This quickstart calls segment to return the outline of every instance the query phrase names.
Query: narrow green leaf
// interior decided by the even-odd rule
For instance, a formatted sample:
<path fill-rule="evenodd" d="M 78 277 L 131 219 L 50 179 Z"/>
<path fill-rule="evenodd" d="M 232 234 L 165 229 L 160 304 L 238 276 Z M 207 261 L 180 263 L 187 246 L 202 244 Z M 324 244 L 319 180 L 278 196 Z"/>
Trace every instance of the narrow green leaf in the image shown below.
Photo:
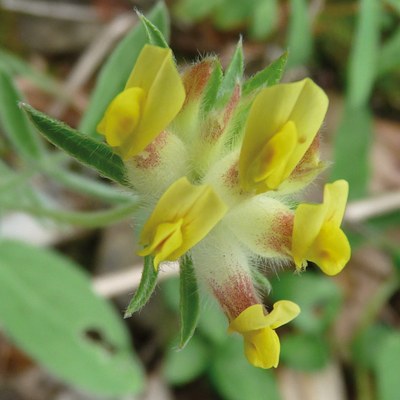
<path fill-rule="evenodd" d="M 252 92 L 252 91 L 277 84 L 281 79 L 284 72 L 288 57 L 288 53 L 284 52 L 280 57 L 275 60 L 263 70 L 257 73 L 246 81 L 243 86 L 242 91 L 243 96 L 246 96 Z"/>
<path fill-rule="evenodd" d="M 240 38 L 236 48 L 229 65 L 224 75 L 221 83 L 219 87 L 217 102 L 217 107 L 224 106 L 228 101 L 232 95 L 235 88 L 241 80 L 243 76 L 244 68 L 244 60 L 242 42 L 242 38 Z"/>
<path fill-rule="evenodd" d="M 38 217 L 49 218 L 57 222 L 66 223 L 89 228 L 96 228 L 106 226 L 121 221 L 131 216 L 139 209 L 139 201 L 134 201 L 130 203 L 102 211 L 83 212 L 75 211 L 67 211 L 48 208 L 38 205 L 26 205 L 24 200 L 22 205 L 19 201 L 9 202 L 3 201 L 2 205 L 5 209 L 25 212 Z"/>
<path fill-rule="evenodd" d="M 52 143 L 82 163 L 98 171 L 101 175 L 106 177 L 125 186 L 130 186 L 126 179 L 124 163 L 118 155 L 114 153 L 110 147 L 71 128 L 65 124 L 42 113 L 27 104 L 21 103 L 20 106 L 28 115 L 39 131 Z"/>
<path fill-rule="evenodd" d="M 281 400 L 274 372 L 271 370 L 265 370 L 254 367 L 248 363 L 243 354 L 243 339 L 231 336 L 226 343 L 215 351 L 213 355 L 212 362 L 209 374 L 213 384 L 224 400 L 259 400 L 263 399 L 268 400 Z"/>
<path fill-rule="evenodd" d="M 246 1 L 236 0 L 237 1 L 227 0 L 220 0 L 213 11 L 212 15 L 213 21 L 217 28 L 223 30 L 231 30 L 236 28 L 246 23 L 246 22 L 250 16 L 253 5 L 253 1 L 250 3 Z"/>
<path fill-rule="evenodd" d="M 88 107 L 79 126 L 79 130 L 87 134 L 96 136 L 96 128 L 110 102 L 118 93 L 122 91 L 140 52 L 144 45 L 148 42 L 146 30 L 143 24 L 139 24 L 132 29 L 122 41 L 121 41 L 103 66 L 98 76 L 97 82 Z M 163 2 L 159 2 L 148 14 L 148 19 L 158 27 L 158 28 L 168 40 L 169 34 L 169 21 L 168 12 Z"/>
<path fill-rule="evenodd" d="M 119 396 L 139 392 L 143 386 L 143 376 L 141 368 L 131 348 L 131 339 L 122 321 L 110 304 L 93 292 L 90 279 L 79 267 L 67 259 L 48 250 L 37 248 L 13 241 L 0 241 L 0 323 L 5 332 L 19 347 L 45 367 L 53 374 L 72 385 L 93 393 L 104 396 Z"/>
<path fill-rule="evenodd" d="M 366 195 L 370 174 L 370 156 L 369 152 L 371 147 L 372 137 L 372 118 L 369 110 L 365 107 L 357 109 L 353 109 L 346 105 L 341 123 L 335 137 L 334 150 L 334 162 L 331 173 L 331 180 L 340 179 L 346 179 L 349 183 L 349 199 L 352 200 L 364 197 Z"/>
<path fill-rule="evenodd" d="M 213 108 L 217 99 L 217 97 L 223 78 L 222 66 L 217 58 L 214 61 L 214 69 L 204 90 L 204 93 L 202 101 L 202 108 L 201 110 L 203 114 L 209 113 Z"/>
<path fill-rule="evenodd" d="M 311 334 L 305 334 L 288 334 L 282 337 L 281 344 L 281 359 L 287 366 L 296 370 L 313 372 L 325 368 L 330 359 L 330 352 L 329 345 L 324 336 Z"/>
<path fill-rule="evenodd" d="M 189 255 L 181 258 L 180 269 L 180 341 L 179 348 L 183 349 L 187 344 L 194 333 L 199 319 L 199 299 L 198 288 L 192 260 Z"/>
<path fill-rule="evenodd" d="M 55 179 L 64 186 L 81 194 L 96 198 L 112 204 L 119 204 L 129 202 L 131 202 L 133 197 L 131 193 L 122 192 L 121 189 L 92 179 L 87 178 L 81 175 L 52 166 L 50 167 L 46 166 L 43 172 Z"/>
<path fill-rule="evenodd" d="M 147 303 L 151 296 L 155 288 L 157 281 L 158 274 L 158 270 L 154 269 L 153 257 L 147 255 L 144 259 L 144 266 L 139 286 L 129 304 L 126 311 L 125 310 L 124 318 L 132 317 L 132 314 L 140 309 Z"/>
<path fill-rule="evenodd" d="M 365 106 L 367 103 L 371 94 L 376 74 L 376 69 L 379 52 L 379 28 L 381 16 L 379 2 L 379 0 L 360 0 L 360 11 L 358 14 L 358 21 L 354 38 L 354 42 L 350 56 L 348 72 L 348 88 L 347 99 L 351 107 L 355 108 Z"/>
<path fill-rule="evenodd" d="M 43 148 L 39 141 L 39 137 L 29 122 L 27 117 L 18 106 L 19 101 L 23 98 L 14 85 L 11 77 L 5 71 L 0 68 L 0 122 L 3 127 L 6 134 L 15 149 L 20 155 L 29 160 L 38 160 L 44 156 Z"/>
<path fill-rule="evenodd" d="M 150 44 L 164 48 L 168 48 L 169 46 L 166 40 L 160 30 L 149 20 L 141 13 L 137 11 L 137 14 L 144 26 L 145 27 L 148 38 L 148 40 Z"/>
<path fill-rule="evenodd" d="M 312 54 L 313 48 L 313 42 L 308 7 L 308 2 L 305 0 L 291 0 L 291 8 L 288 32 L 287 46 L 289 50 L 288 69 L 299 65 L 303 65 L 307 64 Z"/>
<path fill-rule="evenodd" d="M 221 2 L 221 0 L 179 0 L 174 4 L 173 11 L 174 15 L 179 19 L 187 23 L 195 22 L 207 17 L 213 10 L 217 4 Z"/>
<path fill-rule="evenodd" d="M 377 75 L 383 75 L 400 66 L 400 29 L 396 29 L 398 30 L 380 47 L 380 53 L 378 59 L 379 59 Z"/>
<path fill-rule="evenodd" d="M 194 336 L 183 351 L 178 351 L 171 345 L 167 350 L 163 370 L 166 381 L 171 385 L 178 386 L 183 385 L 192 381 L 204 373 L 209 363 L 210 351 L 208 344 L 199 336 Z"/>
<path fill-rule="evenodd" d="M 393 332 L 391 336 L 386 339 L 384 343 L 382 343 L 381 350 L 377 357 L 375 370 L 376 370 L 378 394 L 377 397 L 380 400 L 393 400 L 398 398 L 400 391 L 400 382 L 398 373 L 400 369 L 400 334 L 397 332 Z"/>

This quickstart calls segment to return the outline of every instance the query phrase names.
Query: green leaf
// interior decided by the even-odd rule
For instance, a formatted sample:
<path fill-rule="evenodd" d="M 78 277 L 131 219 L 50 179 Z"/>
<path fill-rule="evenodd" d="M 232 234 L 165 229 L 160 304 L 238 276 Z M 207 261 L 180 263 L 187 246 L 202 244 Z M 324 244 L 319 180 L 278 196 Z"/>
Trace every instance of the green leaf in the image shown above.
<path fill-rule="evenodd" d="M 288 57 L 288 53 L 284 52 L 280 57 L 275 60 L 263 70 L 259 72 L 250 78 L 244 83 L 242 91 L 243 96 L 248 96 L 252 91 L 260 89 L 277 84 L 281 79 L 284 72 Z"/>
<path fill-rule="evenodd" d="M 400 29 L 398 29 L 380 48 L 378 68 L 377 74 L 381 76 L 400 66 Z"/>
<path fill-rule="evenodd" d="M 246 21 L 250 16 L 254 5 L 246 1 L 238 0 L 234 1 L 230 0 L 220 0 L 218 4 L 213 11 L 212 16 L 214 24 L 221 30 L 229 30 L 237 28 L 246 23 Z"/>
<path fill-rule="evenodd" d="M 27 117 L 23 111 L 19 109 L 18 104 L 22 97 L 14 85 L 11 77 L 5 71 L 0 68 L 0 122 L 4 129 L 4 130 L 15 149 L 20 155 L 29 160 L 37 160 L 42 158 L 44 154 L 42 146 L 38 139 L 38 135 L 29 122 Z"/>
<path fill-rule="evenodd" d="M 215 387 L 223 399 L 228 400 L 256 400 L 260 399 L 277 400 L 281 399 L 279 393 L 275 376 L 273 370 L 265 370 L 253 367 L 248 363 L 243 354 L 243 340 L 237 337 L 231 337 L 225 344 L 216 351 L 212 361 L 210 372 L 210 377 Z"/>
<path fill-rule="evenodd" d="M 139 286 L 129 304 L 126 311 L 125 310 L 124 319 L 132 316 L 134 312 L 138 311 L 140 309 L 147 303 L 151 296 L 155 288 L 157 281 L 158 274 L 158 270 L 154 269 L 153 257 L 147 255 L 144 259 L 144 265 L 140 283 Z"/>
<path fill-rule="evenodd" d="M 252 9 L 251 22 L 249 29 L 249 33 L 251 37 L 257 40 L 263 40 L 267 38 L 276 28 L 279 20 L 279 11 L 278 4 L 277 0 L 258 0 Z"/>
<path fill-rule="evenodd" d="M 201 110 L 203 114 L 208 114 L 213 108 L 217 99 L 218 94 L 223 78 L 222 67 L 219 60 L 215 58 L 214 63 L 214 69 L 208 81 L 204 91 L 202 102 L 202 106 Z"/>
<path fill-rule="evenodd" d="M 87 391 L 103 395 L 115 396 L 139 392 L 143 386 L 143 377 L 141 369 L 131 349 L 131 340 L 125 327 L 111 305 L 92 291 L 91 281 L 76 264 L 48 250 L 38 249 L 15 241 L 0 241 L 0 323 L 5 332 L 18 346 L 44 366 L 53 374 L 73 385 Z"/>
<path fill-rule="evenodd" d="M 97 82 L 88 107 L 79 126 L 80 131 L 90 135 L 96 135 L 96 127 L 109 104 L 115 96 L 123 90 L 139 54 L 144 45 L 148 42 L 146 31 L 143 23 L 134 27 L 118 45 L 102 68 L 98 76 Z M 163 2 L 159 2 L 148 14 L 148 19 L 155 24 L 168 40 L 169 32 L 169 23 L 168 12 Z"/>
<path fill-rule="evenodd" d="M 380 354 L 378 354 L 376 362 L 377 391 L 378 393 L 377 398 L 380 400 L 394 400 L 398 398 L 400 391 L 400 382 L 399 378 L 400 362 L 400 335 L 398 332 L 394 332 L 382 345 Z"/>
<path fill-rule="evenodd" d="M 299 65 L 303 65 L 307 64 L 312 54 L 313 48 L 313 44 L 310 20 L 308 9 L 308 4 L 306 0 L 291 0 L 291 8 L 288 32 L 287 46 L 289 50 L 288 68 L 291 68 Z"/>
<path fill-rule="evenodd" d="M 330 180 L 345 179 L 349 182 L 349 201 L 366 196 L 370 175 L 370 150 L 372 142 L 373 129 L 372 122 L 372 116 L 367 108 L 352 109 L 349 105 L 346 104 L 343 117 L 334 140 L 334 163 L 331 173 Z"/>
<path fill-rule="evenodd" d="M 352 108 L 365 106 L 369 100 L 376 75 L 376 68 L 379 52 L 379 25 L 381 17 L 379 0 L 360 0 L 360 10 L 358 14 L 358 20 L 352 50 L 350 55 L 348 71 L 348 87 L 347 100 Z"/>
<path fill-rule="evenodd" d="M 197 282 L 193 266 L 193 263 L 189 255 L 181 258 L 180 267 L 180 342 L 179 346 L 182 350 L 189 341 L 195 331 L 199 317 L 199 299 Z"/>
<path fill-rule="evenodd" d="M 287 335 L 284 335 L 281 340 L 281 361 L 287 366 L 297 370 L 310 372 L 317 371 L 326 367 L 330 359 L 330 352 L 329 345 L 324 336 L 308 334 L 291 334 Z"/>
<path fill-rule="evenodd" d="M 315 334 L 323 332 L 329 327 L 340 310 L 342 302 L 342 295 L 336 284 L 322 275 L 313 274 L 310 270 L 305 274 L 296 276 L 291 273 L 284 273 L 279 275 L 279 278 L 271 278 L 271 284 L 274 289 L 271 295 L 274 300 L 285 299 L 290 300 L 298 304 L 301 309 L 301 313 L 290 323 L 303 331 Z"/>
<path fill-rule="evenodd" d="M 198 331 L 211 342 L 218 346 L 223 343 L 228 339 L 227 330 L 228 324 L 226 318 L 218 304 L 212 296 L 208 295 L 202 302 L 201 312 L 198 324 Z"/>
<path fill-rule="evenodd" d="M 99 199 L 112 204 L 118 204 L 131 202 L 134 197 L 131 193 L 122 192 L 121 189 L 86 177 L 82 175 L 58 168 L 55 168 L 53 165 L 44 169 L 43 172 L 55 179 L 61 184 L 70 189 L 84 195 Z"/>
<path fill-rule="evenodd" d="M 101 175 L 121 184 L 129 187 L 125 174 L 125 167 L 123 162 L 119 156 L 113 152 L 109 146 L 94 139 L 82 134 L 59 121 L 51 118 L 43 113 L 36 110 L 27 104 L 22 103 L 20 106 L 28 115 L 39 131 L 52 143 L 82 163 L 98 171 Z"/>
<path fill-rule="evenodd" d="M 2 202 L 3 209 L 20 211 L 39 217 L 48 218 L 58 222 L 71 224 L 88 228 L 94 228 L 103 227 L 123 220 L 129 217 L 139 209 L 139 201 L 135 201 L 130 203 L 121 205 L 113 208 L 102 211 L 85 212 L 73 211 L 67 211 L 49 208 L 38 205 L 25 205 L 25 201 L 21 202 L 17 199 L 11 203 L 9 202 Z"/>
<path fill-rule="evenodd" d="M 171 346 L 167 349 L 163 369 L 163 374 L 167 382 L 171 385 L 178 386 L 183 385 L 197 378 L 204 373 L 209 363 L 210 351 L 208 344 L 198 336 L 194 336 L 184 350 L 177 351 L 177 349 Z"/>
<path fill-rule="evenodd" d="M 164 48 L 169 48 L 169 46 L 166 40 L 160 30 L 149 20 L 141 13 L 137 11 L 137 14 L 144 26 L 145 27 L 148 38 L 148 40 L 150 44 Z"/>
<path fill-rule="evenodd" d="M 228 102 L 232 95 L 236 86 L 239 84 L 243 76 L 244 68 L 244 61 L 242 43 L 242 38 L 240 38 L 234 53 L 220 85 L 217 98 L 217 107 L 223 106 Z"/>

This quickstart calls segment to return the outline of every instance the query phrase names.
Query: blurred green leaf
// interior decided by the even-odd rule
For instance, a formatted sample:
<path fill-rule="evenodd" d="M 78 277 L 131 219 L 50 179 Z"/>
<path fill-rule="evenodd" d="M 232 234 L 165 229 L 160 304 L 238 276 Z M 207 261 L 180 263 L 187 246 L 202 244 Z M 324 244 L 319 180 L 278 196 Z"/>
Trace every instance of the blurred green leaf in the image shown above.
<path fill-rule="evenodd" d="M 27 117 L 23 111 L 18 107 L 18 103 L 23 99 L 15 86 L 10 75 L 0 68 L 0 124 L 4 127 L 4 131 L 17 152 L 22 156 L 29 160 L 38 160 L 44 157 L 44 150 L 39 140 L 39 137 L 29 122 Z"/>
<path fill-rule="evenodd" d="M 162 281 L 161 285 L 161 289 L 163 297 L 168 307 L 173 311 L 177 313 L 179 312 L 179 300 L 180 294 L 179 296 L 180 286 L 179 277 L 174 276 L 169 278 Z"/>
<path fill-rule="evenodd" d="M 276 27 L 279 20 L 279 11 L 278 4 L 277 0 L 258 0 L 255 5 L 252 9 L 251 22 L 249 29 L 249 33 L 251 37 L 258 40 L 262 40 L 267 38 L 273 31 Z"/>
<path fill-rule="evenodd" d="M 228 102 L 232 95 L 236 87 L 242 79 L 244 70 L 244 63 L 242 43 L 241 37 L 237 45 L 236 49 L 233 55 L 229 65 L 222 79 L 222 81 L 219 87 L 217 99 L 217 107 L 223 106 Z"/>
<path fill-rule="evenodd" d="M 223 74 L 221 65 L 218 59 L 215 59 L 214 64 L 214 68 L 212 73 L 210 77 L 204 90 L 204 93 L 202 101 L 202 111 L 205 115 L 209 113 L 214 106 L 216 101 L 217 97 L 223 78 Z"/>
<path fill-rule="evenodd" d="M 333 281 L 322 275 L 313 274 L 309 270 L 308 274 L 296 275 L 292 273 L 284 273 L 279 275 L 279 278 L 271 278 L 271 284 L 274 289 L 271 295 L 274 300 L 285 299 L 290 300 L 298 304 L 301 309 L 301 313 L 291 323 L 303 331 L 310 333 L 320 333 L 327 329 L 339 312 L 342 301 L 342 296 L 340 290 Z"/>
<path fill-rule="evenodd" d="M 334 180 L 339 179 L 346 179 L 349 183 L 349 200 L 359 199 L 365 196 L 367 192 L 370 175 L 370 151 L 372 140 L 373 129 L 372 122 L 372 117 L 368 108 L 362 108 L 352 109 L 347 105 L 336 135 L 334 146 L 335 156 L 330 179 Z"/>
<path fill-rule="evenodd" d="M 200 20 L 206 17 L 211 14 L 216 5 L 217 5 L 222 1 L 220 0 L 178 0 L 174 6 L 173 11 L 177 18 L 185 22 L 195 22 Z"/>
<path fill-rule="evenodd" d="M 142 48 L 148 41 L 145 27 L 141 23 L 133 28 L 117 46 L 102 68 L 98 76 L 97 82 L 88 107 L 83 117 L 79 126 L 80 131 L 90 135 L 96 135 L 96 128 L 110 102 L 118 93 L 122 91 Z M 168 12 L 163 2 L 159 2 L 148 14 L 148 19 L 158 27 L 158 28 L 168 40 L 169 36 L 169 21 Z"/>
<path fill-rule="evenodd" d="M 155 46 L 158 46 L 164 48 L 169 48 L 168 44 L 161 31 L 148 19 L 142 14 L 138 12 L 136 13 L 145 27 L 148 38 L 149 43 Z"/>
<path fill-rule="evenodd" d="M 0 47 L 0 67 L 5 71 L 11 75 L 21 75 L 27 78 L 41 89 L 58 97 L 62 97 L 63 92 L 60 87 L 60 85 L 56 80 L 45 74 L 32 68 L 30 64 L 14 54 Z"/>
<path fill-rule="evenodd" d="M 246 81 L 243 85 L 243 89 L 242 90 L 243 96 L 246 96 L 255 90 L 274 85 L 278 83 L 281 79 L 284 72 L 287 61 L 288 55 L 287 51 L 280 56 L 280 57 L 275 60 L 263 70 L 257 73 Z"/>
<path fill-rule="evenodd" d="M 399 397 L 400 389 L 400 381 L 399 377 L 400 365 L 400 334 L 397 332 L 393 332 L 382 344 L 380 353 L 377 356 L 376 363 L 377 389 L 379 400 L 394 400 Z"/>
<path fill-rule="evenodd" d="M 392 333 L 391 328 L 378 324 L 374 324 L 361 331 L 352 344 L 352 351 L 353 357 L 356 363 L 364 368 L 371 370 L 374 366 L 382 350 L 382 347 L 385 342 Z"/>
<path fill-rule="evenodd" d="M 2 327 L 16 344 L 60 378 L 87 391 L 104 395 L 121 395 L 129 393 L 136 393 L 142 389 L 143 378 L 141 369 L 131 349 L 129 335 L 111 305 L 93 292 L 89 278 L 72 262 L 48 250 L 38 249 L 15 241 L 0 241 L 0 319 Z"/>
<path fill-rule="evenodd" d="M 349 60 L 348 75 L 347 100 L 351 108 L 358 108 L 366 105 L 369 100 L 376 75 L 376 68 L 378 60 L 379 50 L 379 25 L 381 17 L 379 0 L 360 0 L 360 10 L 358 14 L 358 21 L 353 41 L 353 45 Z M 353 154 L 353 158 L 359 155 Z"/>
<path fill-rule="evenodd" d="M 397 12 L 400 16 L 400 2 L 397 0 L 385 0 L 386 3 L 391 5 Z"/>
<path fill-rule="evenodd" d="M 253 4 L 246 1 L 240 0 L 220 0 L 217 5 L 213 11 L 212 16 L 214 24 L 221 30 L 228 30 L 232 29 L 237 28 L 241 25 L 246 22 L 253 8 Z"/>
<path fill-rule="evenodd" d="M 129 304 L 126 311 L 125 310 L 124 318 L 131 317 L 133 313 L 141 309 L 149 300 L 155 288 L 157 281 L 158 273 L 158 269 L 154 269 L 153 257 L 147 255 L 144 259 L 144 265 L 142 273 L 141 280 L 139 286 Z"/>
<path fill-rule="evenodd" d="M 18 198 L 13 201 L 2 201 L 2 205 L 5 209 L 10 210 L 21 211 L 38 217 L 51 219 L 57 222 L 66 223 L 89 228 L 94 228 L 103 227 L 118 222 L 127 218 L 139 209 L 139 201 L 134 201 L 130 203 L 121 205 L 110 209 L 99 211 L 87 211 L 83 212 L 75 211 L 66 211 L 53 208 L 47 208 L 39 204 L 26 204 L 25 199 L 18 199 Z"/>
<path fill-rule="evenodd" d="M 36 110 L 27 104 L 22 103 L 21 107 L 28 115 L 38 130 L 52 143 L 82 163 L 98 171 L 101 175 L 125 186 L 129 186 L 125 176 L 125 167 L 121 158 L 116 154 L 112 150 L 109 146 L 85 135 L 84 135 L 59 121 L 51 118 L 43 113 Z"/>
<path fill-rule="evenodd" d="M 182 257 L 180 263 L 180 342 L 179 346 L 182 350 L 187 344 L 193 335 L 197 325 L 199 317 L 199 298 L 197 282 L 192 260 L 187 254 L 186 256 Z"/>
<path fill-rule="evenodd" d="M 187 345 L 184 350 L 178 350 L 172 347 L 168 348 L 166 353 L 163 371 L 167 382 L 171 385 L 177 386 L 186 384 L 203 374 L 209 364 L 210 350 L 207 344 L 198 336 L 194 336 Z"/>
<path fill-rule="evenodd" d="M 312 54 L 313 48 L 313 41 L 309 14 L 308 9 L 308 2 L 305 0 L 291 0 L 290 4 L 291 4 L 290 18 L 289 22 L 288 31 L 287 46 L 289 50 L 288 69 L 299 65 L 303 65 L 307 64 Z"/>
<path fill-rule="evenodd" d="M 302 371 L 316 371 L 322 369 L 327 366 L 330 358 L 330 352 L 329 345 L 324 336 L 309 334 L 289 334 L 283 336 L 281 340 L 281 361 L 288 367 Z"/>
<path fill-rule="evenodd" d="M 383 75 L 400 66 L 400 28 L 380 47 L 379 58 L 378 56 L 379 61 L 377 67 L 378 68 L 377 75 Z"/>
<path fill-rule="evenodd" d="M 236 337 L 232 337 L 226 343 L 215 352 L 209 374 L 212 381 L 215 387 L 223 399 L 228 400 L 256 400 L 260 399 L 277 400 L 281 399 L 278 389 L 275 376 L 272 370 L 265 370 L 253 367 L 246 360 L 243 354 L 243 346 L 242 339 Z"/>
<path fill-rule="evenodd" d="M 203 294 L 202 299 L 206 297 L 205 301 L 202 302 L 202 306 L 199 320 L 198 325 L 198 331 L 205 337 L 210 341 L 216 345 L 218 345 L 224 342 L 228 339 L 227 331 L 228 323 L 226 317 L 213 297 Z"/>

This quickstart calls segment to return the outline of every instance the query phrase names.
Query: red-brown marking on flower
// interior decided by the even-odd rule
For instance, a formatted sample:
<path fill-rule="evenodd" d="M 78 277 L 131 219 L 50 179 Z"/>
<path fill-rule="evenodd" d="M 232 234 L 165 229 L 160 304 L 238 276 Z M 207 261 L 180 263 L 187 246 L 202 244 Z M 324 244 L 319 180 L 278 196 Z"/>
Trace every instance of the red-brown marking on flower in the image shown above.
<path fill-rule="evenodd" d="M 320 140 L 320 136 L 318 133 L 307 150 L 303 157 L 297 165 L 291 174 L 290 178 L 297 177 L 306 174 L 315 168 L 318 163 L 319 158 Z"/>
<path fill-rule="evenodd" d="M 239 174 L 238 161 L 236 161 L 225 173 L 222 178 L 223 182 L 226 186 L 231 188 L 236 187 L 239 185 Z"/>
<path fill-rule="evenodd" d="M 200 96 L 206 85 L 208 81 L 213 70 L 213 59 L 207 59 L 188 68 L 183 75 L 182 79 L 185 88 L 186 96 L 184 105 L 196 98 Z"/>
<path fill-rule="evenodd" d="M 215 296 L 219 302 L 223 310 L 230 320 L 234 319 L 243 311 L 252 305 L 260 303 L 250 277 L 242 274 L 238 273 L 222 284 L 219 283 L 212 279 L 209 283 Z"/>
<path fill-rule="evenodd" d="M 224 119 L 223 117 L 224 125 L 226 126 L 231 118 L 236 107 L 240 99 L 241 95 L 241 89 L 240 85 L 236 85 L 234 89 L 233 93 L 226 107 L 224 114 Z"/>
<path fill-rule="evenodd" d="M 281 213 L 276 216 L 271 224 L 271 228 L 273 232 L 273 235 L 268 234 L 259 238 L 256 245 L 263 247 L 267 251 L 272 251 L 277 253 L 280 255 L 286 255 L 290 256 L 291 242 L 292 242 L 293 224 L 294 218 L 293 214 L 287 213 Z"/>
<path fill-rule="evenodd" d="M 135 156 L 133 160 L 137 168 L 146 169 L 151 169 L 157 167 L 160 163 L 161 157 L 160 153 L 163 147 L 167 144 L 168 138 L 168 134 L 165 130 L 157 136 L 155 140 L 146 147 L 139 155 Z"/>

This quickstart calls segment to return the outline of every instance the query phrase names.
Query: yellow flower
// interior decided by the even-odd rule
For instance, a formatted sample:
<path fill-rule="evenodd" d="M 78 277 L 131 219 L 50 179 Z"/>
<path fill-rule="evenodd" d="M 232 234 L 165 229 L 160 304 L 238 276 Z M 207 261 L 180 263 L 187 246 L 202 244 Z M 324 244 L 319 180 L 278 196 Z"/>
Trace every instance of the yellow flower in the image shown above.
<path fill-rule="evenodd" d="M 116 96 L 107 109 L 102 120 L 97 127 L 98 132 L 105 136 L 108 144 L 116 149 L 124 159 L 128 159 L 144 150 L 146 146 L 152 142 L 155 137 L 161 133 L 175 117 L 183 105 L 185 98 L 185 91 L 181 79 L 174 63 L 171 50 L 150 45 L 146 45 L 142 50 L 127 82 L 124 90 Z"/>
<path fill-rule="evenodd" d="M 146 247 L 137 254 L 144 256 L 151 254 L 155 256 L 154 265 L 156 269 L 161 261 L 175 261 L 207 235 L 210 231 L 222 218 L 228 209 L 209 185 L 192 185 L 186 177 L 182 177 L 172 184 L 161 197 L 152 214 L 144 226 L 140 238 L 140 243 Z"/>
<path fill-rule="evenodd" d="M 287 323 L 293 319 L 300 313 L 300 309 L 298 305 L 290 301 L 284 300 L 275 303 L 270 314 L 265 315 L 263 306 L 260 304 L 253 305 L 247 308 L 235 319 L 229 324 L 229 332 L 235 331 L 243 335 L 244 341 L 244 349 L 246 357 L 251 364 L 257 367 L 266 368 L 277 367 L 279 362 L 280 346 L 279 338 L 275 331 L 275 329 Z"/>
<path fill-rule="evenodd" d="M 289 177 L 308 149 L 317 133 L 321 125 L 328 107 L 328 99 L 324 92 L 308 78 L 296 83 L 277 85 L 263 89 L 257 96 L 250 110 L 246 124 L 244 137 L 239 160 L 239 177 L 241 186 L 248 191 L 255 191 L 259 193 L 277 189 L 282 182 Z"/>
<path fill-rule="evenodd" d="M 299 205 L 295 212 L 292 242 L 292 254 L 297 269 L 303 269 L 307 264 L 307 260 L 316 263 L 327 275 L 335 275 L 341 271 L 350 258 L 351 252 L 350 245 L 346 236 L 340 228 L 344 213 L 348 192 L 348 183 L 343 180 L 338 180 L 331 184 L 326 184 L 324 190 L 324 198 L 322 204 L 303 204 Z"/>

